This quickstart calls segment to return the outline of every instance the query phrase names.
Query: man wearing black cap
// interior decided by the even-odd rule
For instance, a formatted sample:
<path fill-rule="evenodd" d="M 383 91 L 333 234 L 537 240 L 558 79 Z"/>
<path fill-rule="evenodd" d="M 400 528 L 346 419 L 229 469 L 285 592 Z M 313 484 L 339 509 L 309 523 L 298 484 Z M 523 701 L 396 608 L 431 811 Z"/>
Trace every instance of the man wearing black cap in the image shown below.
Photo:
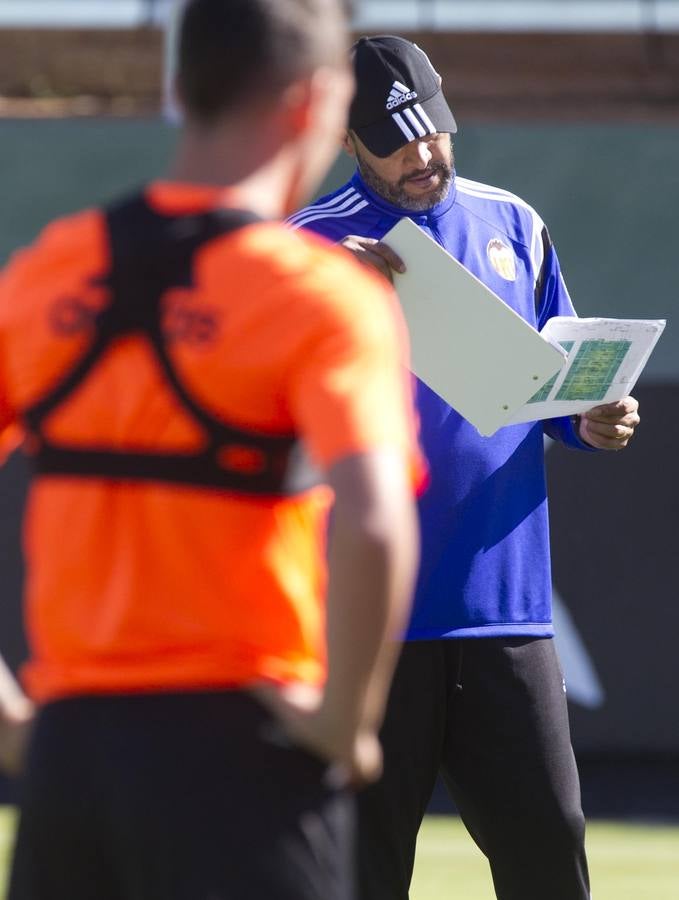
<path fill-rule="evenodd" d="M 440 770 L 471 835 L 488 858 L 499 900 L 588 900 L 590 895 L 578 777 L 570 741 L 564 682 L 553 643 L 549 541 L 543 451 L 544 433 L 575 449 L 620 449 L 626 446 L 639 420 L 634 398 L 596 408 L 578 419 L 563 418 L 508 427 L 486 439 L 420 380 L 417 395 L 423 445 L 430 461 L 431 486 L 420 502 L 422 558 L 413 614 L 393 687 L 382 735 L 385 753 L 383 780 L 363 793 L 361 802 L 359 856 L 363 900 L 405 900 L 408 895 L 418 829 Z M 441 79 L 421 48 L 397 36 L 361 38 L 352 50 L 357 87 L 344 148 L 356 159 L 357 170 L 350 182 L 291 217 L 294 227 L 307 227 L 339 243 L 389 277 L 404 264 L 380 239 L 403 217 L 409 217 L 538 330 L 555 315 L 575 315 L 547 229 L 534 209 L 511 193 L 455 175 L 451 136 L 458 128 L 441 90 Z"/>

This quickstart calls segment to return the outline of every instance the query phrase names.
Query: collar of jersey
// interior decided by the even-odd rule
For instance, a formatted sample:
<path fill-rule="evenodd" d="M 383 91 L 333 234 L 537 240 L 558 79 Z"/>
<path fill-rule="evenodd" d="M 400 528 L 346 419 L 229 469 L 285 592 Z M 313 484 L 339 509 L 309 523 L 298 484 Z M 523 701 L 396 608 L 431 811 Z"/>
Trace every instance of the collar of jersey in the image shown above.
<path fill-rule="evenodd" d="M 200 212 L 211 208 L 220 207 L 238 208 L 239 204 L 238 194 L 232 187 L 165 180 L 159 179 L 146 186 L 145 191 L 146 198 L 153 208 L 161 212 L 181 214 L 188 214 Z"/>
<path fill-rule="evenodd" d="M 399 218 L 408 217 L 417 222 L 436 220 L 447 213 L 454 204 L 456 196 L 456 190 L 455 171 L 453 171 L 453 178 L 448 195 L 441 202 L 426 210 L 416 211 L 406 209 L 391 203 L 377 194 L 366 185 L 357 169 L 351 181 L 352 186 L 360 193 L 375 207 L 381 211 L 393 217 Z"/>

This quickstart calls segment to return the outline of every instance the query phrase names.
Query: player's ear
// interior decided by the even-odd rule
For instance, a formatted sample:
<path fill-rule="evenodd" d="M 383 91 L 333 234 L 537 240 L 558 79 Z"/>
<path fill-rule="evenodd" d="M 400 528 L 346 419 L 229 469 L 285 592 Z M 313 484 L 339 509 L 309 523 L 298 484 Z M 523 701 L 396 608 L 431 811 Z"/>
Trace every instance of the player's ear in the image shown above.
<path fill-rule="evenodd" d="M 310 79 L 301 78 L 287 87 L 279 101 L 278 108 L 285 120 L 289 130 L 295 133 L 301 133 L 307 130 L 312 116 L 313 91 Z"/>
<path fill-rule="evenodd" d="M 292 128 L 299 133 L 306 132 L 315 127 L 327 128 L 332 126 L 333 116 L 327 113 L 345 109 L 350 99 L 353 81 L 345 70 L 322 66 L 307 76 L 299 79 L 287 87 L 281 98 L 281 105 Z M 334 132 L 338 130 L 335 125 Z"/>

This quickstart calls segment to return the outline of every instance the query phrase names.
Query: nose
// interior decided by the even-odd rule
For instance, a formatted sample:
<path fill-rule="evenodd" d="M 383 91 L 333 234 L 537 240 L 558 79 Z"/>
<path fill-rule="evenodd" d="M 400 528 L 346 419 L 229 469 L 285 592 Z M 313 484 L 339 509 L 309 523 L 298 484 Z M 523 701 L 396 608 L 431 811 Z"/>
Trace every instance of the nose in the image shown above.
<path fill-rule="evenodd" d="M 425 169 L 428 165 L 432 158 L 432 153 L 429 147 L 429 141 L 419 140 L 414 143 L 415 155 L 414 153 L 415 162 L 420 168 Z"/>

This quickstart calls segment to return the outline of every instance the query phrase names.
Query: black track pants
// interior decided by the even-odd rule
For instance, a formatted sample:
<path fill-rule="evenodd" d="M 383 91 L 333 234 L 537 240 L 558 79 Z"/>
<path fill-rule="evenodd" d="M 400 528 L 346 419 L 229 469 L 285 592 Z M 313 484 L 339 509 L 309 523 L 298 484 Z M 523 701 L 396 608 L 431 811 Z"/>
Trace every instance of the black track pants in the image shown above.
<path fill-rule="evenodd" d="M 405 645 L 392 689 L 382 737 L 385 750 L 384 778 L 359 796 L 359 875 L 361 900 L 406 900 L 413 868 L 417 833 L 440 770 L 470 834 L 488 858 L 498 900 L 587 900 L 590 896 L 578 775 L 571 746 L 563 679 L 552 639 L 511 638 L 409 642 Z M 440 900 L 466 900 L 462 890 L 456 890 L 453 872 L 449 892 Z"/>

